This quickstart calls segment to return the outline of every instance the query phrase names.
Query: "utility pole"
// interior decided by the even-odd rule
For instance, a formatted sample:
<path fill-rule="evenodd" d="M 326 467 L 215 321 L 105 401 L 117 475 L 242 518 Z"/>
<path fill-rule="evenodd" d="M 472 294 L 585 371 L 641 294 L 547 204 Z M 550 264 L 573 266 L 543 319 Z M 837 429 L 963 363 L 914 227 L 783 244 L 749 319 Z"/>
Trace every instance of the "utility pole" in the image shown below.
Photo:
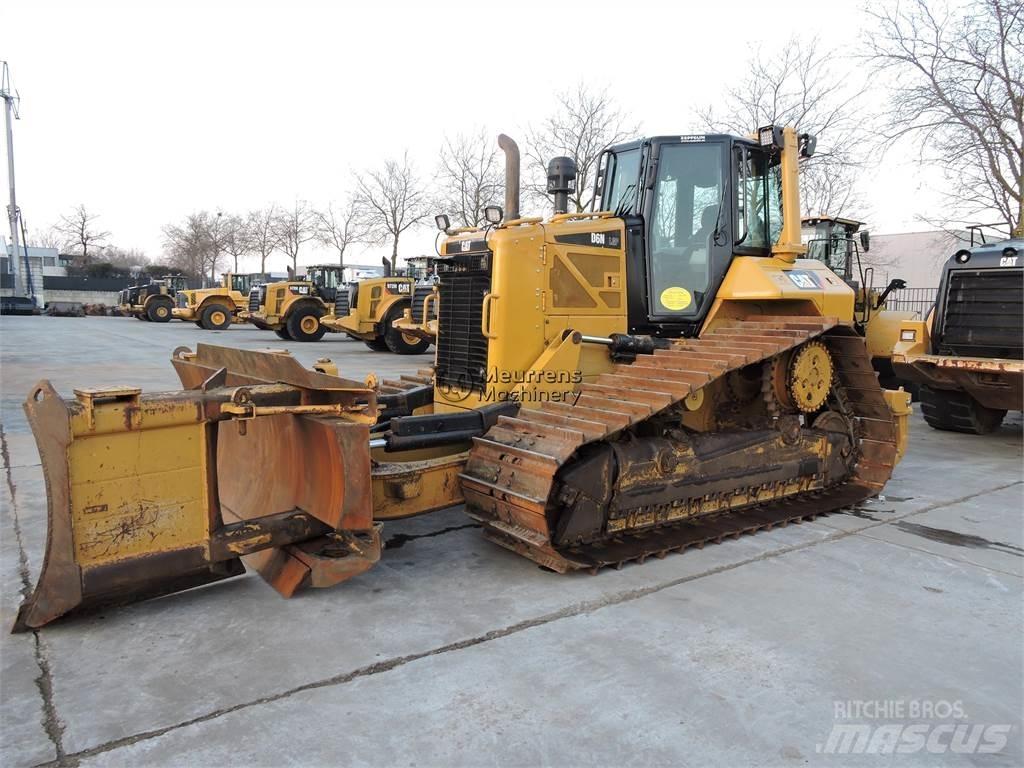
<path fill-rule="evenodd" d="M 8 214 L 11 236 L 12 251 L 8 260 L 13 277 L 14 293 L 18 294 L 18 260 L 20 252 L 19 241 L 19 212 L 16 201 L 13 144 L 13 119 L 19 119 L 19 109 L 20 95 L 11 89 L 9 71 L 7 62 L 3 60 L 0 75 L 0 95 L 5 103 L 6 140 L 8 164 L 9 194 Z"/>

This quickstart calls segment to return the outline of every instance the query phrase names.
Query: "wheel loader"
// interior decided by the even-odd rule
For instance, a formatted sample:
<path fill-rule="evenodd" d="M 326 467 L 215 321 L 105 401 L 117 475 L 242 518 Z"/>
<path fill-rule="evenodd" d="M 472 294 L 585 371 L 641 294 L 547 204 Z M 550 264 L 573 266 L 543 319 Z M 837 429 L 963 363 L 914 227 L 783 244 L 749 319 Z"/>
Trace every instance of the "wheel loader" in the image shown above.
<path fill-rule="evenodd" d="M 897 376 L 919 383 L 920 408 L 925 421 L 934 429 L 986 435 L 999 427 L 1008 410 L 1024 410 L 1024 250 L 1024 239 L 1011 239 L 958 250 L 943 266 L 936 303 L 924 319 L 903 321 L 891 360 Z"/>
<path fill-rule="evenodd" d="M 333 317 L 326 322 L 329 328 L 344 333 L 350 337 L 362 341 L 373 351 L 388 351 L 403 355 L 425 353 L 433 340 L 425 331 L 425 324 L 413 320 L 412 309 L 419 301 L 421 310 L 427 293 L 433 291 L 433 285 L 429 278 L 433 258 L 417 257 L 407 262 L 406 273 L 391 274 L 391 263 L 385 260 L 385 275 L 363 279 L 343 287 L 337 292 Z"/>
<path fill-rule="evenodd" d="M 122 290 L 119 294 L 119 309 L 122 314 L 132 316 L 139 320 L 155 322 L 168 322 L 172 319 L 177 293 L 187 288 L 187 278 L 183 275 L 167 275 L 155 280 L 151 280 L 146 284 L 138 285 Z"/>
<path fill-rule="evenodd" d="M 568 157 L 550 161 L 548 184 L 556 209 L 548 218 L 519 215 L 519 149 L 507 135 L 498 138 L 506 157 L 506 205 L 487 210 L 488 226 L 445 237 L 438 262 L 439 317 L 434 371 L 392 382 L 346 380 L 325 360 L 308 370 L 286 353 L 249 351 L 203 344 L 175 349 L 171 358 L 184 390 L 145 395 L 136 388 L 77 389 L 66 401 L 44 380 L 31 391 L 25 406 L 40 451 L 48 492 L 48 548 L 37 587 L 20 608 L 15 628 L 25 630 L 91 607 L 164 594 L 238 575 L 248 563 L 285 597 L 304 587 L 328 587 L 365 572 L 381 557 L 381 528 L 387 521 L 462 504 L 489 540 L 555 572 L 594 571 L 795 522 L 858 503 L 882 490 L 905 446 L 908 396 L 881 388 L 856 323 L 855 292 L 822 262 L 802 258 L 797 161 L 813 150 L 814 138 L 788 127 L 766 126 L 750 137 L 713 134 L 656 136 L 612 147 L 602 155 L 596 211 L 566 212 L 576 170 Z"/>
<path fill-rule="evenodd" d="M 902 386 L 913 395 L 917 390 L 916 383 L 899 379 L 894 373 L 891 358 L 903 322 L 918 319 L 913 311 L 888 310 L 885 302 L 892 292 L 907 287 L 903 279 L 892 279 L 882 291 L 873 286 L 874 267 L 863 267 L 860 251 L 868 252 L 870 247 L 870 234 L 862 228 L 863 222 L 850 219 L 826 216 L 803 218 L 804 238 L 808 257 L 822 261 L 856 291 L 855 310 L 855 325 L 865 338 L 873 366 L 878 373 L 883 386 L 894 389 Z"/>
<path fill-rule="evenodd" d="M 206 330 L 222 330 L 228 328 L 233 323 L 245 323 L 248 312 L 249 291 L 253 285 L 258 285 L 267 281 L 267 276 L 259 273 L 247 274 L 223 273 L 220 285 L 211 288 L 177 291 L 176 296 L 176 305 L 172 312 L 173 318 L 194 322 L 197 326 Z"/>
<path fill-rule="evenodd" d="M 292 279 L 253 286 L 249 291 L 247 320 L 261 329 L 274 331 L 279 338 L 301 342 L 319 341 L 328 330 L 333 329 L 325 323 L 332 319 L 337 292 L 344 289 L 342 281 L 342 267 L 335 265 L 316 265 L 307 267 L 305 279 Z"/>
<path fill-rule="evenodd" d="M 410 306 L 403 310 L 402 317 L 394 321 L 391 326 L 404 334 L 425 340 L 431 343 L 435 342 L 437 330 L 437 288 L 433 257 L 416 257 L 408 260 L 407 264 L 416 278 Z M 449 225 L 446 216 L 442 228 L 448 231 Z"/>

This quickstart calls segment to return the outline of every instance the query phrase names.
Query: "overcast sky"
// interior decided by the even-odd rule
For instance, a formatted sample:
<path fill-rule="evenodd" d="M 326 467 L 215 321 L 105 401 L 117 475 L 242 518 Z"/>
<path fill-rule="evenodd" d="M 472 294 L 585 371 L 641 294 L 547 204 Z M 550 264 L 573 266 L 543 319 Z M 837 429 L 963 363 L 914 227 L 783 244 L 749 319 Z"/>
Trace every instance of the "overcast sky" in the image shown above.
<path fill-rule="evenodd" d="M 13 84 L 21 93 L 21 119 L 14 124 L 19 201 L 29 230 L 46 228 L 79 202 L 99 214 L 112 244 L 160 255 L 162 226 L 200 208 L 233 212 L 301 198 L 319 204 L 344 198 L 351 185 L 351 170 L 373 165 L 408 148 L 421 172 L 429 178 L 444 134 L 481 127 L 523 138 L 525 126 L 552 111 L 555 94 L 581 80 L 607 91 L 650 134 L 691 132 L 698 125 L 692 110 L 715 100 L 718 91 L 739 75 L 752 47 L 777 45 L 795 30 L 817 35 L 838 57 L 855 50 L 863 18 L 855 2 L 732 1 L 719 3 L 651 2 L 386 2 L 52 2 L 8 0 L 0 6 L 1 58 L 9 61 Z M 923 229 L 915 219 L 931 202 L 914 162 L 890 155 L 888 168 L 871 172 L 869 221 L 875 233 Z M 432 225 L 402 240 L 401 257 L 433 252 Z M 376 264 L 387 249 L 361 249 L 346 260 Z M 332 254 L 307 246 L 299 263 L 333 260 Z M 270 266 L 282 271 L 287 257 L 276 255 Z"/>

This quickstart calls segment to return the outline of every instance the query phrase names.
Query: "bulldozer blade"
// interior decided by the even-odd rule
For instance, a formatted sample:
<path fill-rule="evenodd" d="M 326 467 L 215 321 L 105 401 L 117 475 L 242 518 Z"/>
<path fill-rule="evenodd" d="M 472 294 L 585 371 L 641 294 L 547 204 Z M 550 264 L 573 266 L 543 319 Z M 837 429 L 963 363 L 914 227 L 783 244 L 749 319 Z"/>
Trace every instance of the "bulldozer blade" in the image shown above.
<path fill-rule="evenodd" d="M 67 613 L 167 594 L 241 574 L 243 558 L 286 597 L 302 586 L 329 586 L 366 570 L 380 558 L 380 535 L 372 520 L 369 427 L 376 417 L 375 393 L 358 384 L 304 369 L 288 355 L 251 352 L 234 363 L 251 367 L 254 377 L 221 366 L 187 391 L 144 395 L 134 387 L 75 391 L 75 399 L 63 400 L 48 382 L 37 384 L 24 406 L 39 449 L 47 490 L 47 544 L 37 586 L 20 607 L 13 630 L 35 629 Z M 201 355 L 176 351 L 175 364 L 196 378 L 205 371 Z"/>

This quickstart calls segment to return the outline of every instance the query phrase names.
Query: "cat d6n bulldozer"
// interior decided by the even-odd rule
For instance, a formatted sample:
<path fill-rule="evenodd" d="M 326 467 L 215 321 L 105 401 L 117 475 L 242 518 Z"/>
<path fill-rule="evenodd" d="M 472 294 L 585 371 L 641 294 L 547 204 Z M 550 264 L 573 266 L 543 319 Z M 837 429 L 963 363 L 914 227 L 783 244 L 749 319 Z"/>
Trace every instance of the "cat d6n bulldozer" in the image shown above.
<path fill-rule="evenodd" d="M 750 137 L 712 134 L 656 136 L 609 148 L 602 157 L 596 210 L 567 212 L 576 172 L 570 158 L 553 158 L 547 172 L 555 213 L 546 218 L 519 215 L 519 148 L 505 135 L 498 140 L 506 156 L 506 205 L 487 212 L 488 227 L 446 236 L 441 244 L 436 358 L 432 378 L 409 376 L 400 387 L 343 378 L 323 360 L 311 371 L 287 354 L 202 345 L 174 350 L 171 359 L 185 390 L 150 395 L 133 388 L 79 389 L 67 401 L 42 381 L 25 402 L 46 473 L 49 525 L 46 556 L 38 584 L 20 608 L 16 628 L 33 628 L 87 607 L 176 591 L 240 574 L 244 560 L 285 596 L 303 587 L 328 587 L 364 572 L 381 557 L 381 527 L 389 520 L 462 504 L 487 538 L 554 572 L 594 571 L 825 514 L 877 494 L 888 480 L 904 444 L 908 396 L 881 388 L 856 323 L 854 290 L 820 261 L 802 258 L 797 161 L 813 151 L 814 138 L 788 127 L 766 126 Z"/>
<path fill-rule="evenodd" d="M 261 329 L 274 331 L 279 338 L 301 342 L 319 341 L 328 330 L 334 330 L 327 324 L 332 318 L 337 292 L 344 289 L 342 282 L 343 269 L 337 265 L 315 265 L 307 267 L 305 279 L 292 279 L 252 286 L 249 293 L 247 321 Z"/>

